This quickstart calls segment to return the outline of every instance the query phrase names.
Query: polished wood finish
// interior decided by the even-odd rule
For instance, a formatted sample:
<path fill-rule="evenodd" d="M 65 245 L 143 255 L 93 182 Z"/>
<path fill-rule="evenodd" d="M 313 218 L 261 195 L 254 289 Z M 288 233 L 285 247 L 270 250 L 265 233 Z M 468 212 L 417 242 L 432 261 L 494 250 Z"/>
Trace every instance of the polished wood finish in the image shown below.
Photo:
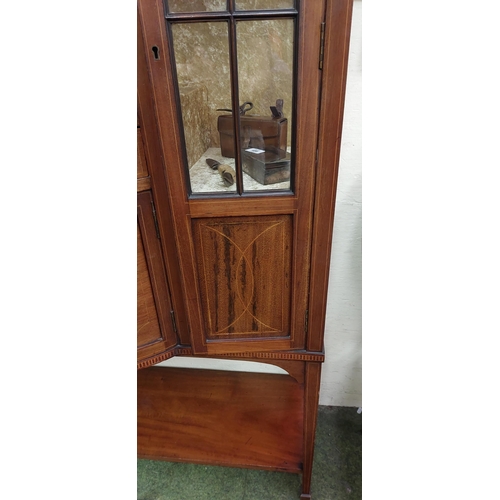
<path fill-rule="evenodd" d="M 137 255 L 138 261 L 137 284 L 137 331 L 138 361 L 161 353 L 177 346 L 178 340 L 173 328 L 171 317 L 172 308 L 161 248 L 157 235 L 153 212 L 153 200 L 150 192 L 142 192 L 137 195 L 138 200 L 137 209 Z"/>
<path fill-rule="evenodd" d="M 137 133 L 137 178 L 139 179 L 144 177 L 148 177 L 148 171 L 147 164 L 142 137 L 141 130 L 138 126 Z"/>
<path fill-rule="evenodd" d="M 138 98 L 142 121 L 142 127 L 145 133 L 146 151 L 150 151 L 154 158 L 149 164 L 153 184 L 161 234 L 166 258 L 168 276 L 171 278 L 172 297 L 181 344 L 191 345 L 192 341 L 190 332 L 192 328 L 187 319 L 188 308 L 185 296 L 190 291 L 189 285 L 194 279 L 193 274 L 194 266 L 179 266 L 180 257 L 178 253 L 179 241 L 184 245 L 190 245 L 189 235 L 183 230 L 188 222 L 182 215 L 174 212 L 171 208 L 185 203 L 185 195 L 179 196 L 177 190 L 173 190 L 175 196 L 171 195 L 172 189 L 170 185 L 179 183 L 185 187 L 184 172 L 179 176 L 176 170 L 172 169 L 173 158 L 177 157 L 181 158 L 180 140 L 178 136 L 178 127 L 174 125 L 178 117 L 171 107 L 174 100 L 171 94 L 172 84 L 156 90 L 152 84 L 151 77 L 159 73 L 170 81 L 171 75 L 169 70 L 168 47 L 165 37 L 161 36 L 165 28 L 162 16 L 163 9 L 160 0 L 155 2 L 140 0 L 138 4 L 138 78 L 140 82 Z M 159 135 L 157 110 L 163 110 L 163 114 L 167 113 L 171 122 L 164 125 L 167 133 Z M 160 56 L 159 60 L 148 61 L 149 51 L 152 46 L 158 46 Z M 168 179 L 164 165 L 167 161 L 169 166 Z M 170 150 L 170 157 L 163 156 L 165 150 Z"/>
<path fill-rule="evenodd" d="M 292 217 L 288 215 L 273 215 L 275 216 L 217 218 L 193 220 L 194 244 L 201 256 L 198 260 L 198 268 L 201 287 L 203 315 L 205 319 L 206 339 L 256 339 L 268 337 L 287 337 L 290 331 L 291 277 Z M 264 288 L 261 283 L 269 283 Z"/>
<path fill-rule="evenodd" d="M 149 184 L 156 209 L 158 226 L 161 238 L 160 242 L 164 257 L 164 263 L 169 279 L 171 296 L 179 340 L 183 344 L 190 344 L 190 339 L 185 307 L 182 292 L 183 285 L 182 272 L 178 265 L 177 249 L 175 242 L 173 220 L 167 191 L 165 167 L 158 135 L 158 130 L 151 83 L 146 56 L 146 47 L 144 43 L 144 37 L 143 26 L 138 15 L 137 22 L 137 95 L 138 119 L 150 178 L 138 180 L 138 191 L 142 191 Z"/>
<path fill-rule="evenodd" d="M 145 458 L 289 471 L 302 474 L 302 500 L 310 499 L 315 432 L 320 383 L 329 268 L 347 67 L 352 0 L 303 0 L 298 3 L 297 66 L 295 114 L 295 174 L 290 192 L 254 192 L 216 196 L 189 193 L 188 176 L 184 166 L 181 115 L 162 0 L 138 0 L 138 189 L 142 213 L 138 233 L 138 455 Z M 173 356 L 213 357 L 265 362 L 284 368 L 290 375 L 278 375 L 151 367 Z M 294 17 L 295 12 L 259 11 L 241 16 Z M 318 68 L 322 22 L 325 26 L 323 70 Z M 230 14 L 206 13 L 199 20 L 231 18 Z M 236 72 L 233 66 L 233 107 L 238 106 Z M 191 13 L 174 16 L 179 20 L 196 23 L 196 16 Z M 152 214 L 146 207 L 156 207 L 157 231 Z M 152 46 L 158 47 L 159 59 L 154 58 Z M 238 60 L 234 50 L 230 55 L 233 62 Z"/>
<path fill-rule="evenodd" d="M 145 47 L 158 47 L 160 56 L 157 60 L 151 50 L 146 51 L 157 115 L 159 135 L 165 162 L 168 166 L 169 178 L 176 182 L 168 182 L 168 198 L 171 202 L 175 235 L 183 281 L 184 302 L 186 306 L 191 338 L 189 342 L 195 353 L 218 353 L 230 349 L 235 352 L 247 349 L 244 338 L 239 341 L 223 339 L 208 341 L 206 309 L 203 303 L 199 272 L 202 255 L 199 248 L 193 244 L 193 219 L 200 214 L 217 213 L 225 217 L 244 215 L 254 218 L 256 225 L 259 217 L 272 213 L 277 204 L 287 204 L 286 212 L 292 216 L 290 292 L 291 298 L 288 341 L 278 345 L 272 340 L 259 339 L 259 344 L 251 346 L 254 350 L 301 349 L 305 348 L 305 332 L 304 323 L 308 305 L 309 264 L 311 246 L 318 122 L 319 118 L 319 92 L 322 73 L 318 66 L 321 24 L 325 8 L 322 2 L 300 2 L 298 41 L 299 53 L 297 65 L 297 94 L 295 115 L 296 127 L 295 175 L 294 192 L 286 195 L 269 193 L 259 196 L 253 192 L 254 200 L 247 203 L 243 198 L 220 197 L 190 198 L 182 151 L 180 115 L 180 105 L 176 97 L 169 40 L 161 0 L 139 1 L 140 23 L 148 28 L 144 32 Z M 249 208 L 242 214 L 243 206 Z"/>
<path fill-rule="evenodd" d="M 138 372 L 138 456 L 144 458 L 284 471 L 297 473 L 302 471 L 303 394 L 303 386 L 287 375 L 278 375 L 174 368 L 152 367 Z"/>
<path fill-rule="evenodd" d="M 331 248 L 333 233 L 333 222 L 334 216 L 343 119 L 344 101 L 347 73 L 348 54 L 353 0 L 329 0 L 327 4 L 324 57 L 324 68 L 329 70 L 322 82 L 320 126 L 318 145 L 318 174 L 320 181 L 315 184 L 314 229 L 312 245 L 309 315 L 309 331 L 307 345 L 307 350 L 318 351 L 323 349 L 323 336 L 325 324 Z"/>
<path fill-rule="evenodd" d="M 138 225 L 137 232 L 137 254 L 138 258 L 137 269 L 137 346 L 139 348 L 151 342 L 161 340 L 162 337 L 152 289 L 152 284 L 146 261 L 146 254 L 144 250 L 144 242 Z"/>
<path fill-rule="evenodd" d="M 148 175 L 148 177 L 144 177 L 139 179 L 137 179 L 137 192 L 147 191 L 151 190 L 151 179 Z"/>
<path fill-rule="evenodd" d="M 321 375 L 321 363 L 311 362 L 305 365 L 305 387 L 304 410 L 304 429 L 303 433 L 304 451 L 302 490 L 301 500 L 305 500 L 310 498 L 311 481 L 314 450 L 314 442 L 317 419 L 317 410 L 319 402 L 319 395 Z"/>

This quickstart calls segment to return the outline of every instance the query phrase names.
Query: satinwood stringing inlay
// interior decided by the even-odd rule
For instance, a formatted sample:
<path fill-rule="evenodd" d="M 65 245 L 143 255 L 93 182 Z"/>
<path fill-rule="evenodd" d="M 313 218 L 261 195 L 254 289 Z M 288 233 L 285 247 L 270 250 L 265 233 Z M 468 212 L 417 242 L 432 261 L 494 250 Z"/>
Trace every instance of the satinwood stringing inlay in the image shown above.
<path fill-rule="evenodd" d="M 272 337 L 289 335 L 291 261 L 292 215 L 287 215 L 274 216 L 242 217 L 215 219 L 200 219 L 193 221 L 204 316 L 208 338 L 261 337 Z"/>

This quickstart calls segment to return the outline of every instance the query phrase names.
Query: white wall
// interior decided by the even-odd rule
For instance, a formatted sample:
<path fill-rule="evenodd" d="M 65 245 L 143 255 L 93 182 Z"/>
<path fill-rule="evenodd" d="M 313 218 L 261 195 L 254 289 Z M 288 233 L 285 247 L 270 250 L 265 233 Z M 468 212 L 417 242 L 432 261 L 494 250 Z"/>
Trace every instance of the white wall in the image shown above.
<path fill-rule="evenodd" d="M 354 0 L 353 20 L 351 38 L 341 154 L 331 261 L 325 337 L 326 358 L 323 365 L 320 395 L 320 404 L 325 405 L 361 407 L 361 206 L 361 0 Z M 167 366 L 197 366 L 201 368 L 229 369 L 253 371 L 282 372 L 280 368 L 260 363 L 244 363 L 240 361 L 218 360 L 198 360 L 176 357 L 159 364 Z"/>

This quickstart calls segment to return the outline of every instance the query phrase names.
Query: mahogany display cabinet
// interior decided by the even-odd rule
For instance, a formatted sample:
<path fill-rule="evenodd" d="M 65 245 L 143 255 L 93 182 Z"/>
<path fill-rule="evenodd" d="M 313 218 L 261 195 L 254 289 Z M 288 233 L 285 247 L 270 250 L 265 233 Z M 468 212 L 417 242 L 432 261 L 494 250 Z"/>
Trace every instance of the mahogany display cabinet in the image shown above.
<path fill-rule="evenodd" d="M 138 168 L 137 172 L 138 324 L 138 456 L 142 458 L 274 470 L 302 474 L 302 499 L 310 498 L 315 431 L 324 348 L 323 341 L 352 8 L 352 0 L 138 0 L 138 122 Z M 286 374 L 153 366 L 174 356 L 232 359 L 273 364 L 283 369 Z"/>

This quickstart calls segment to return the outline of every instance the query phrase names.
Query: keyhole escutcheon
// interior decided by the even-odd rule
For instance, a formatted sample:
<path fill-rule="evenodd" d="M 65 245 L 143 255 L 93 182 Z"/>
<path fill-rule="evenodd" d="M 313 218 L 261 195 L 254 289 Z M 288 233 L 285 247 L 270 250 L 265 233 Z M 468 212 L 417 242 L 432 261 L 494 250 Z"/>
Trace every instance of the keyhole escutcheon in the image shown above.
<path fill-rule="evenodd" d="M 159 48 L 157 46 L 153 46 L 152 49 L 154 56 L 155 60 L 159 60 Z"/>

